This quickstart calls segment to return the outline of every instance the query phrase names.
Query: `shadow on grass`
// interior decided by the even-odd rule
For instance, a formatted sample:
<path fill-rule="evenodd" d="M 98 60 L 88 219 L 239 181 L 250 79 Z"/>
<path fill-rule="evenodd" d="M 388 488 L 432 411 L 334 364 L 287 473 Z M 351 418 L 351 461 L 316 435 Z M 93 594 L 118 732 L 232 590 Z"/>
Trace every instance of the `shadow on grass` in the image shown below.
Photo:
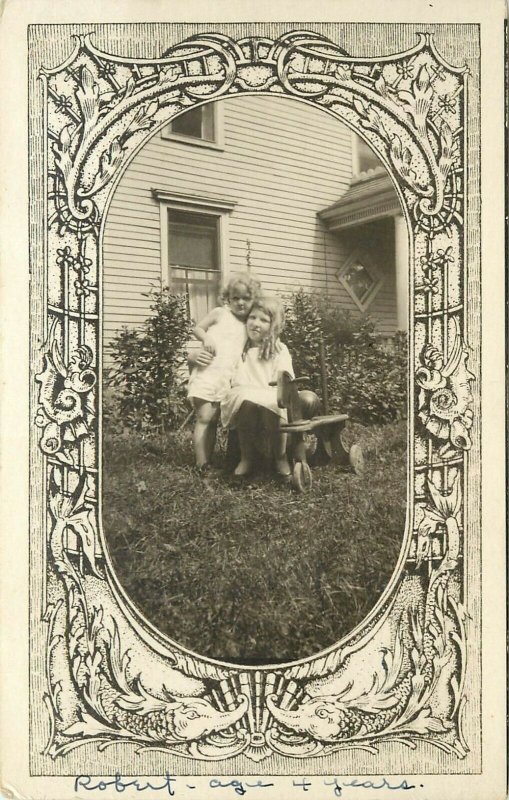
<path fill-rule="evenodd" d="M 237 487 L 219 468 L 202 477 L 194 471 L 191 440 L 188 433 L 154 437 L 131 434 L 126 437 L 103 432 L 103 524 L 107 545 L 119 581 L 130 598 L 151 623 L 175 641 L 204 656 L 252 665 L 288 661 L 309 656 L 335 643 L 365 617 L 382 593 L 395 567 L 403 541 L 406 510 L 406 424 L 402 422 L 382 428 L 359 429 L 355 435 L 367 454 L 367 468 L 362 478 L 330 466 L 313 469 L 313 491 L 303 496 L 267 477 Z"/>

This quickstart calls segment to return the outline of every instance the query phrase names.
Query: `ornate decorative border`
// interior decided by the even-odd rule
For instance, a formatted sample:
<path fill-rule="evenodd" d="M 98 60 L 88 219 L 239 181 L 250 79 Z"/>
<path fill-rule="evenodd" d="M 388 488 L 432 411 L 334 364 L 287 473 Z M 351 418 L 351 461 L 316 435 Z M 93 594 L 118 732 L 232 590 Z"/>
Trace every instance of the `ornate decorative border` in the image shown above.
<path fill-rule="evenodd" d="M 465 330 L 464 249 L 466 69 L 453 67 L 440 57 L 429 34 L 421 34 L 416 46 L 404 53 L 378 58 L 354 58 L 319 34 L 293 30 L 274 41 L 259 36 L 236 41 L 222 34 L 195 35 L 154 60 L 124 58 L 97 50 L 89 36 L 77 36 L 75 50 L 59 68 L 41 70 L 45 109 L 45 198 L 46 338 L 37 375 L 39 446 L 44 455 L 47 508 L 46 702 L 52 727 L 45 753 L 55 759 L 86 743 L 96 742 L 99 751 L 119 742 L 200 760 L 225 760 L 241 753 L 258 762 L 276 753 L 301 759 L 356 748 L 375 754 L 380 743 L 390 741 L 413 749 L 422 740 L 462 759 L 469 750 L 461 728 L 465 705 L 467 617 L 463 601 L 463 541 L 465 478 L 474 420 Z M 412 432 L 409 459 L 410 511 L 399 567 L 380 602 L 365 622 L 334 648 L 298 663 L 260 669 L 213 663 L 167 641 L 146 625 L 120 594 L 105 548 L 100 519 L 101 236 L 107 207 L 116 183 L 130 158 L 156 130 L 190 106 L 229 95 L 281 93 L 325 110 L 358 131 L 377 152 L 392 176 L 407 220 L 411 258 L 411 362 Z"/>

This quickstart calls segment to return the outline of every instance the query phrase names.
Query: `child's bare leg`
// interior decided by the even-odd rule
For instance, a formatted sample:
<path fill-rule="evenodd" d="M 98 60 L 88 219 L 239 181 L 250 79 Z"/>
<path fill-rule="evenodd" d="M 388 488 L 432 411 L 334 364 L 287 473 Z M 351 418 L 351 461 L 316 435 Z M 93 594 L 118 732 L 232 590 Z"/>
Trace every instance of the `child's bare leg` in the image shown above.
<path fill-rule="evenodd" d="M 256 421 L 253 414 L 254 408 L 252 403 L 245 401 L 239 410 L 237 421 L 237 431 L 238 435 L 241 459 L 234 471 L 234 475 L 239 476 L 247 475 L 252 469 L 255 455 L 254 438 L 254 430 Z"/>
<path fill-rule="evenodd" d="M 276 445 L 275 459 L 276 471 L 281 475 L 286 476 L 291 474 L 291 471 L 286 453 L 287 445 L 287 435 L 279 433 L 277 436 Z"/>
<path fill-rule="evenodd" d="M 196 420 L 193 432 L 193 440 L 195 452 L 196 466 L 202 467 L 209 463 L 212 457 L 215 443 L 217 423 L 219 412 L 219 405 L 214 403 L 197 398 L 193 398 L 193 404 L 196 414 Z"/>
<path fill-rule="evenodd" d="M 254 458 L 254 448 L 250 432 L 239 428 L 239 440 L 241 456 L 241 459 L 234 471 L 234 475 L 239 476 L 243 476 L 249 474 L 252 470 Z"/>

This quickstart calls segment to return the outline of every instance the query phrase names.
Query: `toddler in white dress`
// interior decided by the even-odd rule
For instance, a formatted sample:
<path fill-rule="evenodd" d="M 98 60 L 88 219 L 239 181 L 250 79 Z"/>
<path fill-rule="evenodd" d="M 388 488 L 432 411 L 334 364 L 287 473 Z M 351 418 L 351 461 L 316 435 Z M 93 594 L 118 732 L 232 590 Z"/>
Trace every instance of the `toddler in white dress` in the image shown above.
<path fill-rule="evenodd" d="M 192 403 L 196 413 L 196 421 L 193 433 L 193 439 L 197 466 L 201 469 L 208 467 L 213 452 L 219 415 L 219 405 L 229 390 L 235 368 L 243 351 L 247 338 L 245 322 L 253 301 L 260 289 L 259 282 L 247 274 L 239 273 L 232 275 L 223 292 L 222 298 L 225 305 L 214 308 L 194 327 L 193 332 L 197 339 L 201 341 L 211 363 L 200 364 L 199 360 L 192 370 L 188 385 L 188 396 Z"/>

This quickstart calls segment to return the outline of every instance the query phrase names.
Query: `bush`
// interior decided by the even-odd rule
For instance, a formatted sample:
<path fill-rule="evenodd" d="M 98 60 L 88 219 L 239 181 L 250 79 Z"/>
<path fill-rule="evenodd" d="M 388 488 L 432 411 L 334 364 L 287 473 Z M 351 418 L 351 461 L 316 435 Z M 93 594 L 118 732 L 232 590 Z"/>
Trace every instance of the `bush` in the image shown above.
<path fill-rule="evenodd" d="M 309 387 L 322 396 L 320 346 L 321 341 L 327 379 L 330 411 L 348 413 L 352 419 L 365 424 L 382 424 L 402 418 L 406 415 L 407 375 L 408 367 L 407 338 L 405 334 L 397 333 L 392 348 L 385 347 L 376 335 L 374 322 L 366 317 L 357 317 L 343 310 L 326 297 L 300 290 L 287 298 L 286 304 L 287 320 L 284 337 L 292 356 L 296 375 L 307 375 L 310 379 Z"/>
<path fill-rule="evenodd" d="M 187 296 L 173 293 L 167 288 L 150 292 L 152 314 L 146 321 L 141 329 L 129 329 L 124 327 L 107 347 L 115 365 L 108 375 L 108 384 L 115 388 L 105 412 L 115 428 L 119 423 L 139 430 L 149 426 L 165 431 L 176 427 L 187 413 L 185 364 L 187 356 L 184 347 L 192 332 L 187 307 Z"/>

